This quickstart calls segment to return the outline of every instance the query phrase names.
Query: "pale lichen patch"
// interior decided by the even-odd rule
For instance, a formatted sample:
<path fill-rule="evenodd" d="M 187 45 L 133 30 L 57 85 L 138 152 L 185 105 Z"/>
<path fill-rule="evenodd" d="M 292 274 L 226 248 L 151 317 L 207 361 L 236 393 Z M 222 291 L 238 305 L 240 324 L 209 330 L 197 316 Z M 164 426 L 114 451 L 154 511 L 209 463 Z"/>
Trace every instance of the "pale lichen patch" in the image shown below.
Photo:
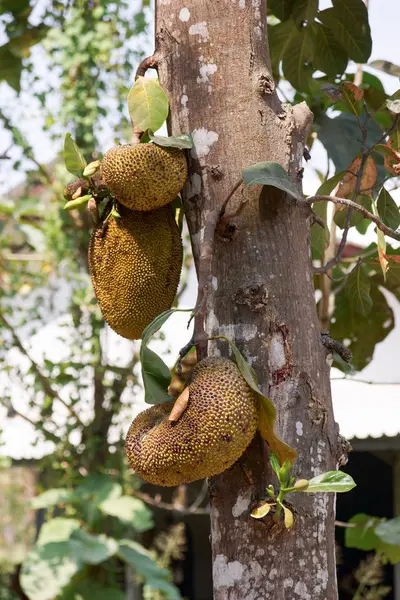
<path fill-rule="evenodd" d="M 222 554 L 218 554 L 213 563 L 213 579 L 215 588 L 218 589 L 222 587 L 231 587 L 235 585 L 235 582 L 241 579 L 244 569 L 243 565 L 238 561 L 234 561 L 228 562 L 227 558 Z"/>
<path fill-rule="evenodd" d="M 191 157 L 200 159 L 208 155 L 210 151 L 212 146 L 217 142 L 219 137 L 218 133 L 213 131 L 209 131 L 204 128 L 196 129 L 192 132 L 193 141 L 193 146 L 191 150 Z"/>
<path fill-rule="evenodd" d="M 241 515 L 247 510 L 248 510 L 251 498 L 251 497 L 250 493 L 248 493 L 244 495 L 243 496 L 239 494 L 235 503 L 235 504 L 232 509 L 232 514 L 234 518 L 238 518 Z"/>
<path fill-rule="evenodd" d="M 209 31 L 208 33 L 207 23 L 204 21 L 191 25 L 189 29 L 189 34 L 192 35 L 199 35 L 202 40 L 207 41 L 208 41 L 209 37 Z"/>
<path fill-rule="evenodd" d="M 179 15 L 179 19 L 183 22 L 187 22 L 190 18 L 190 12 L 188 8 L 184 7 L 183 7 L 180 12 Z"/>

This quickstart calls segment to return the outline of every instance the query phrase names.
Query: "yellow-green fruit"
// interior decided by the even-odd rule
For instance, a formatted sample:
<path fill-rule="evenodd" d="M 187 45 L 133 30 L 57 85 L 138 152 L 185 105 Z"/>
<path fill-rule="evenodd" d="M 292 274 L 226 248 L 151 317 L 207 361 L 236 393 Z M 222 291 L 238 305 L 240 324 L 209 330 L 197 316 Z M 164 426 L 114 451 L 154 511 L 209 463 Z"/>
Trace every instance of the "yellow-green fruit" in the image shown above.
<path fill-rule="evenodd" d="M 132 423 L 128 432 L 125 445 L 128 461 L 135 472 L 145 480 L 156 485 L 174 486 L 219 474 L 231 466 L 243 453 L 255 435 L 258 422 L 258 401 L 256 395 L 245 381 L 235 363 L 227 359 L 211 358 L 202 361 L 194 368 L 190 377 L 188 406 L 177 422 L 169 422 L 168 417 L 174 402 L 169 402 L 151 407 L 138 415 Z"/>
<path fill-rule="evenodd" d="M 102 178 L 117 200 L 130 209 L 141 211 L 149 211 L 166 205 L 172 202 L 183 187 L 187 177 L 187 164 L 186 157 L 183 151 L 176 148 L 167 148 L 148 143 L 118 146 L 111 149 L 105 154 L 102 164 L 101 172 Z"/>
<path fill-rule="evenodd" d="M 165 207 L 150 213 L 131 211 L 120 205 L 118 209 L 121 218 L 110 216 L 105 224 L 101 223 L 93 231 L 89 247 L 89 264 L 93 287 L 105 321 L 120 335 L 128 339 L 139 339 L 145 327 L 158 315 L 172 306 L 179 281 L 182 264 L 182 240 L 170 207 Z"/>

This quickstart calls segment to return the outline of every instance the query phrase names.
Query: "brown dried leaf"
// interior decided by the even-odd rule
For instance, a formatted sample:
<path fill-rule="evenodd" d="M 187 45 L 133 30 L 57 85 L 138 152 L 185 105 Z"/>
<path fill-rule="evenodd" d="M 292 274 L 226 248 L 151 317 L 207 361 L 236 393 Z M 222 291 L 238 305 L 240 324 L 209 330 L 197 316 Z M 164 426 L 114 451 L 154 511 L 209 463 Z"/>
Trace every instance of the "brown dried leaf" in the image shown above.
<path fill-rule="evenodd" d="M 396 176 L 400 176 L 400 153 L 393 149 L 389 139 L 385 146 L 385 147 L 389 149 L 391 154 L 385 154 L 384 161 L 384 165 L 387 170 L 392 174 Z"/>
<path fill-rule="evenodd" d="M 390 262 L 400 263 L 400 255 L 386 255 L 386 259 Z"/>
<path fill-rule="evenodd" d="M 361 158 L 357 156 L 350 165 L 348 172 L 346 172 L 340 185 L 337 192 L 338 197 L 348 197 L 353 192 L 356 185 L 357 176 L 361 163 Z M 372 190 L 371 188 L 375 185 L 377 177 L 377 169 L 374 161 L 372 157 L 368 157 L 361 180 L 361 190 L 363 194 L 371 194 Z M 345 210 L 346 206 L 337 206 L 337 210 Z"/>
<path fill-rule="evenodd" d="M 184 390 L 176 400 L 169 416 L 169 422 L 176 422 L 187 408 L 189 399 L 189 387 L 186 387 Z"/>
<path fill-rule="evenodd" d="M 351 92 L 355 100 L 356 101 L 357 101 L 361 100 L 364 96 L 364 91 L 358 87 L 358 86 L 351 82 L 345 82 L 341 85 L 345 88 L 350 92 Z"/>

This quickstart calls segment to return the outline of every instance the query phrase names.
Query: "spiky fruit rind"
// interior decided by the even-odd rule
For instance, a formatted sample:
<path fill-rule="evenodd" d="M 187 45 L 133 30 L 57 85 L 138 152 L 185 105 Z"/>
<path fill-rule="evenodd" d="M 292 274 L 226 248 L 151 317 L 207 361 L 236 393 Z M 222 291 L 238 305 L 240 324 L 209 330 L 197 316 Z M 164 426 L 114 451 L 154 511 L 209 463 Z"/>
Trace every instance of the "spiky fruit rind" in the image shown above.
<path fill-rule="evenodd" d="M 174 402 L 169 402 L 151 407 L 138 415 L 131 425 L 126 438 L 126 452 L 129 463 L 136 473 L 150 483 L 165 486 L 174 486 L 219 474 L 234 464 L 247 448 L 255 434 L 258 422 L 258 401 L 256 395 L 243 378 L 236 364 L 227 359 L 213 358 L 202 360 L 192 371 L 189 386 L 189 405 L 176 423 L 172 423 L 167 420 Z"/>
<path fill-rule="evenodd" d="M 170 207 L 165 207 L 150 213 L 131 211 L 122 206 L 118 206 L 119 218 L 110 216 L 106 222 L 102 221 L 93 231 L 89 246 L 89 265 L 94 291 L 104 318 L 113 330 L 126 339 L 140 339 L 144 328 L 158 315 L 171 307 L 177 290 L 181 271 L 183 254 L 181 236 Z"/>
<path fill-rule="evenodd" d="M 131 209 L 139 211 L 150 211 L 163 206 L 172 202 L 182 189 L 187 177 L 187 163 L 185 154 L 181 149 L 161 147 L 154 144 L 144 143 L 145 144 L 115 146 L 106 153 L 103 160 L 101 170 L 102 178 L 120 203 Z"/>

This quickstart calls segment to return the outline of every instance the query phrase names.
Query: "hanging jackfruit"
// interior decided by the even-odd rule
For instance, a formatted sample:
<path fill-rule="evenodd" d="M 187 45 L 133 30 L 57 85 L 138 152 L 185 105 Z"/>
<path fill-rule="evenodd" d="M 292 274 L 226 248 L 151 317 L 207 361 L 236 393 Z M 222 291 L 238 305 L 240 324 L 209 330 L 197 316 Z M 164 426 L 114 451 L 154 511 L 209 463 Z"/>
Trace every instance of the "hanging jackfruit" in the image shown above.
<path fill-rule="evenodd" d="M 104 318 L 111 328 L 123 337 L 133 340 L 141 338 L 143 330 L 158 315 L 171 307 L 176 293 L 181 271 L 183 254 L 181 237 L 172 212 L 169 206 L 150 212 L 138 212 L 129 210 L 123 206 L 118 206 L 120 218 L 116 218 L 107 211 L 101 222 L 94 230 L 90 240 L 88 260 L 94 291 Z"/>
<path fill-rule="evenodd" d="M 150 211 L 170 203 L 174 200 L 183 187 L 187 177 L 187 163 L 185 153 L 177 148 L 162 147 L 149 143 L 116 146 L 106 153 L 102 162 L 101 175 L 104 182 L 120 203 L 131 209 L 141 211 Z"/>
<path fill-rule="evenodd" d="M 198 363 L 191 373 L 189 381 L 189 401 L 186 409 L 176 422 L 170 422 L 168 418 L 174 403 L 169 402 L 151 407 L 138 415 L 133 421 L 127 434 L 125 447 L 128 460 L 135 472 L 145 480 L 156 485 L 174 486 L 219 474 L 231 466 L 243 454 L 256 432 L 258 421 L 258 399 L 254 391 L 249 387 L 235 363 L 227 359 L 217 358 L 207 358 Z"/>

